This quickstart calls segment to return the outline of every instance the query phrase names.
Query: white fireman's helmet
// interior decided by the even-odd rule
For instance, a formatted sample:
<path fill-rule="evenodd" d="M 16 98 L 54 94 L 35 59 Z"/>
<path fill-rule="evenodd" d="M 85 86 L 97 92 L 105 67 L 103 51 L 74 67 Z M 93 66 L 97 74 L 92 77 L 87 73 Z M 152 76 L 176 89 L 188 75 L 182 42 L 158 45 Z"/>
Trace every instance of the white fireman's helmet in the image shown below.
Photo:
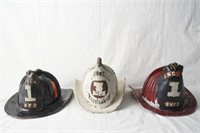
<path fill-rule="evenodd" d="M 95 64 L 92 68 L 88 69 L 85 75 L 83 83 L 83 93 L 85 98 L 91 106 L 93 106 L 96 108 L 100 108 L 98 109 L 104 108 L 110 105 L 114 98 L 117 92 L 117 88 L 118 84 L 117 78 L 114 72 L 109 66 L 102 64 L 101 59 L 102 58 L 98 58 L 97 60 L 97 64 Z"/>
<path fill-rule="evenodd" d="M 75 95 L 78 102 L 82 107 L 91 112 L 96 113 L 102 113 L 111 112 L 115 110 L 120 104 L 124 95 L 125 81 L 124 79 L 120 80 L 118 80 L 116 76 L 114 71 L 108 66 L 104 64 L 102 64 L 102 62 L 101 58 L 97 58 L 97 64 L 87 70 L 84 76 L 84 78 L 83 82 L 81 81 L 76 80 L 75 87 Z"/>

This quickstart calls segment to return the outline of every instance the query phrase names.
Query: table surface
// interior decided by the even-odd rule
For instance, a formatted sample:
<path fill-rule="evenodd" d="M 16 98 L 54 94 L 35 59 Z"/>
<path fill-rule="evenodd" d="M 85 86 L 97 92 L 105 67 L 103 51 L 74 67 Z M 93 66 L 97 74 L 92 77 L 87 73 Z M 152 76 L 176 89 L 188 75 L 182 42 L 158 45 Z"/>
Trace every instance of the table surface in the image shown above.
<path fill-rule="evenodd" d="M 2 124 L 2 131 L 5 132 L 13 132 L 11 131 L 18 132 L 76 132 L 74 131 L 81 132 L 112 132 L 110 131 L 117 132 L 182 132 L 180 133 L 196 132 L 196 133 L 200 131 L 200 110 L 198 105 L 196 110 L 193 114 L 186 116 L 171 117 L 167 116 L 162 116 L 150 111 L 143 108 L 140 104 L 134 97 L 132 93 L 127 86 L 126 89 L 123 100 L 121 104 L 116 111 L 112 112 L 113 113 L 97 114 L 91 113 L 85 110 L 79 105 L 74 96 L 72 98 L 65 108 L 56 114 L 41 118 L 24 120 L 18 119 L 13 118 L 9 116 L 3 111 L 1 118 Z M 198 92 L 193 92 L 198 101 L 200 101 Z M 6 101 L 5 99 L 0 102 L 2 109 Z M 199 86 L 192 86 L 197 90 Z"/>

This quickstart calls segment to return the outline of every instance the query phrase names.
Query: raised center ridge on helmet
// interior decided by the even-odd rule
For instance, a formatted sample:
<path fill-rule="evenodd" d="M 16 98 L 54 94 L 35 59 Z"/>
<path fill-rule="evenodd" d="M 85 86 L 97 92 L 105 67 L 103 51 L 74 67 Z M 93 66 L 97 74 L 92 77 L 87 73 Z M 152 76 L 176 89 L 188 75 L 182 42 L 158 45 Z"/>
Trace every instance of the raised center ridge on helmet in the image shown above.
<path fill-rule="evenodd" d="M 88 69 L 85 75 L 83 83 L 83 95 L 90 105 L 96 108 L 104 108 L 110 105 L 114 98 L 116 94 L 117 90 L 117 78 L 114 72 L 111 68 L 104 64 L 102 64 L 102 62 L 101 58 L 98 58 L 97 60 L 97 64 L 92 67 L 93 68 Z"/>

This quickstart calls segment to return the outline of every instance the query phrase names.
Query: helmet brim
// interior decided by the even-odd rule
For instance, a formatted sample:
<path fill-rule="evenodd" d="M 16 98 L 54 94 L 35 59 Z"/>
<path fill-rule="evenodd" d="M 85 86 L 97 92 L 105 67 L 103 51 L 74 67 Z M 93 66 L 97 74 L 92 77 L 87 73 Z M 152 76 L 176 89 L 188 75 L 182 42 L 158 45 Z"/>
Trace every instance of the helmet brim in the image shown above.
<path fill-rule="evenodd" d="M 25 113 L 21 111 L 20 112 L 21 108 L 18 103 L 18 97 L 19 93 L 18 92 L 11 97 L 7 102 L 5 105 L 4 109 L 7 114 L 15 118 L 23 119 L 27 119 L 36 118 L 47 116 L 55 113 L 59 111 L 65 107 L 65 106 L 69 101 L 71 97 L 73 92 L 72 89 L 61 89 L 61 96 L 59 100 L 54 103 L 51 104 L 41 110 L 31 112 L 27 112 Z"/>
<path fill-rule="evenodd" d="M 156 113 L 160 115 L 167 116 L 181 116 L 188 115 L 194 112 L 196 108 L 197 104 L 195 97 L 194 97 L 190 91 L 186 88 L 185 89 L 185 98 L 186 102 L 184 107 L 181 109 L 176 111 L 162 110 L 153 106 L 149 105 L 145 100 L 142 95 L 142 89 L 135 89 L 130 86 L 128 87 L 130 87 L 135 98 L 140 102 L 143 107 Z"/>
<path fill-rule="evenodd" d="M 86 110 L 93 113 L 107 113 L 112 112 L 117 109 L 117 108 L 120 104 L 123 98 L 124 93 L 125 89 L 125 79 L 121 79 L 123 80 L 118 80 L 118 87 L 117 91 L 118 90 L 117 94 L 110 105 L 107 107 L 99 109 L 100 108 L 95 108 L 95 107 L 90 105 L 86 99 L 84 98 L 82 90 L 83 90 L 82 87 L 82 81 L 76 80 L 75 83 L 75 96 L 78 103 Z"/>

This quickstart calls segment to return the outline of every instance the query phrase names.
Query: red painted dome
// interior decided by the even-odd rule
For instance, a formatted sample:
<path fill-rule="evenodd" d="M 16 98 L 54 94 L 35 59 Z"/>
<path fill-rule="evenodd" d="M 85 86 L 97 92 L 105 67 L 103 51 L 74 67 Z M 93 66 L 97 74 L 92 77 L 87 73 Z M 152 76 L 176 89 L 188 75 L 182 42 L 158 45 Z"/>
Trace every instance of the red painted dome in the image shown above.
<path fill-rule="evenodd" d="M 152 72 L 146 79 L 143 86 L 142 93 L 142 94 L 147 100 L 152 102 L 155 103 L 156 97 L 156 82 L 159 76 L 160 77 L 162 74 L 163 76 L 163 68 L 165 67 L 161 67 L 157 69 Z"/>

